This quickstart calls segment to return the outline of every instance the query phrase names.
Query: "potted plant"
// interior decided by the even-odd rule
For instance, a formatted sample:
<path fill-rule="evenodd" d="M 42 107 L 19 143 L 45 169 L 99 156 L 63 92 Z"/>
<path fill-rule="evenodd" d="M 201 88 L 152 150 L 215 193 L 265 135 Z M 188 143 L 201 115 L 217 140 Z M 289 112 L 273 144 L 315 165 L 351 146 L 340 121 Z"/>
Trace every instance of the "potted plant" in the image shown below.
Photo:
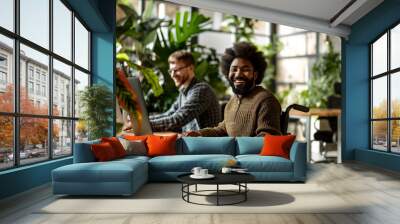
<path fill-rule="evenodd" d="M 112 117 L 113 97 L 111 91 L 105 85 L 99 84 L 95 84 L 87 87 L 78 95 L 80 96 L 79 105 L 81 109 L 81 120 L 80 124 L 85 124 L 87 128 L 88 135 L 88 139 L 91 140 L 106 136 L 110 136 L 109 130 L 112 125 Z"/>

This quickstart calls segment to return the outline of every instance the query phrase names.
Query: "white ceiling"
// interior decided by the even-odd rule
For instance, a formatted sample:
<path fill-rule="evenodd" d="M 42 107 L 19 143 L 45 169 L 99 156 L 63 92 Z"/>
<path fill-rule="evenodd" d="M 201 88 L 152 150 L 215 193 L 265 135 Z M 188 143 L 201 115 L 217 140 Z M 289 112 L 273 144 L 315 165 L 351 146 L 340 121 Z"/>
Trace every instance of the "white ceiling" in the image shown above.
<path fill-rule="evenodd" d="M 250 0 L 245 3 L 248 5 L 265 8 L 273 9 L 294 14 L 312 17 L 322 19 L 329 21 L 333 16 L 351 0 L 289 0 Z M 244 0 L 229 0 L 227 1 L 243 4 Z"/>
<path fill-rule="evenodd" d="M 166 0 L 168 1 L 185 5 L 242 16 L 279 24 L 335 35 L 343 37 L 347 37 L 350 33 L 350 26 L 374 8 L 380 4 L 384 0 Z M 349 7 L 340 14 L 338 13 L 350 3 Z M 335 17 L 337 13 L 339 15 Z"/>

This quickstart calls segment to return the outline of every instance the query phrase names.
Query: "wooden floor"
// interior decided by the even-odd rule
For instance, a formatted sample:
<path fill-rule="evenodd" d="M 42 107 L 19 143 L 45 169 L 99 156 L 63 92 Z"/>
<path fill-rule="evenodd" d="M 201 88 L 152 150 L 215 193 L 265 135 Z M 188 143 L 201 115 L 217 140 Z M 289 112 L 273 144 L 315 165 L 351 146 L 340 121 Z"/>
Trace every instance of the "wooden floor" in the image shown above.
<path fill-rule="evenodd" d="M 127 224 L 131 223 L 144 224 L 181 224 L 217 224 L 221 223 L 238 224 L 267 223 L 271 224 L 278 223 L 302 223 L 306 224 L 321 223 L 359 223 L 400 224 L 400 174 L 391 172 L 357 163 L 348 163 L 344 164 L 313 164 L 309 166 L 308 183 L 316 183 L 335 193 L 349 203 L 356 202 L 363 202 L 366 206 L 362 208 L 361 213 L 353 214 L 150 214 L 34 214 L 35 209 L 54 199 L 48 186 L 44 186 L 31 191 L 0 202 L 0 223 L 27 223 L 31 224 L 70 223 L 81 223 Z"/>

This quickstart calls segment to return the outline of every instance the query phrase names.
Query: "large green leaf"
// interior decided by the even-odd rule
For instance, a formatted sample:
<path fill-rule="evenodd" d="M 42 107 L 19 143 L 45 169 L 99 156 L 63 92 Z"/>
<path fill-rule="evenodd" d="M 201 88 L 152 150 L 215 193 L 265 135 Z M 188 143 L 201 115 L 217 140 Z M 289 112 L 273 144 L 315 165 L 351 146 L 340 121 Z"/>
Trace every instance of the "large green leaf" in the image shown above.
<path fill-rule="evenodd" d="M 126 16 L 130 16 L 139 17 L 139 16 L 136 11 L 127 4 L 125 3 L 118 3 L 117 6 L 121 8 L 125 14 Z"/>
<path fill-rule="evenodd" d="M 202 61 L 197 65 L 195 70 L 196 76 L 200 79 L 204 79 L 205 75 L 206 76 L 209 65 L 207 61 L 205 60 Z"/>
<path fill-rule="evenodd" d="M 128 55 L 129 54 L 127 54 L 124 52 L 120 53 L 117 53 L 116 58 L 118 61 L 129 61 L 130 59 Z"/>
<path fill-rule="evenodd" d="M 145 5 L 146 5 L 145 9 L 143 13 L 143 19 L 146 20 L 151 18 L 154 6 L 154 1 L 152 0 L 147 0 Z"/>
<path fill-rule="evenodd" d="M 207 26 L 210 22 L 210 18 L 196 12 L 194 12 L 190 15 L 189 16 L 189 12 L 184 12 L 183 17 L 183 19 L 181 13 L 177 13 L 175 19 L 175 24 L 171 25 L 170 28 L 170 38 L 173 37 L 175 38 L 174 43 L 176 47 L 180 46 L 185 43 L 186 43 L 193 37 L 197 35 L 202 32 L 208 30 L 203 27 Z"/>

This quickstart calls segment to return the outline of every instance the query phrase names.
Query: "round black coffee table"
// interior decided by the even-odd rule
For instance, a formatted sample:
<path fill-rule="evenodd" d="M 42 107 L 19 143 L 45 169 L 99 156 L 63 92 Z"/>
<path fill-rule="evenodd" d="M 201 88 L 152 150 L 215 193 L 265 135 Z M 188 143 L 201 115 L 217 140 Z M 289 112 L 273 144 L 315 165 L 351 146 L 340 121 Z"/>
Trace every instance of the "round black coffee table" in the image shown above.
<path fill-rule="evenodd" d="M 187 174 L 178 175 L 177 180 L 182 183 L 182 199 L 187 202 L 190 203 L 202 205 L 217 205 L 217 206 L 238 204 L 247 200 L 247 193 L 249 190 L 246 184 L 255 180 L 255 178 L 253 175 L 246 173 L 231 173 L 225 174 L 219 173 L 213 174 L 215 177 L 211 179 L 194 179 L 190 177 L 191 173 Z M 209 204 L 197 203 L 190 200 L 190 196 L 216 197 L 216 204 Z M 229 203 L 221 203 L 221 197 L 231 197 L 234 196 L 241 196 L 239 200 Z M 216 190 L 198 190 L 196 185 L 216 185 Z M 234 185 L 238 186 L 237 190 L 228 190 L 220 189 L 220 185 Z M 190 191 L 190 186 L 194 186 L 192 185 L 196 186 L 194 191 Z M 210 192 L 215 192 L 215 194 L 205 194 Z"/>

